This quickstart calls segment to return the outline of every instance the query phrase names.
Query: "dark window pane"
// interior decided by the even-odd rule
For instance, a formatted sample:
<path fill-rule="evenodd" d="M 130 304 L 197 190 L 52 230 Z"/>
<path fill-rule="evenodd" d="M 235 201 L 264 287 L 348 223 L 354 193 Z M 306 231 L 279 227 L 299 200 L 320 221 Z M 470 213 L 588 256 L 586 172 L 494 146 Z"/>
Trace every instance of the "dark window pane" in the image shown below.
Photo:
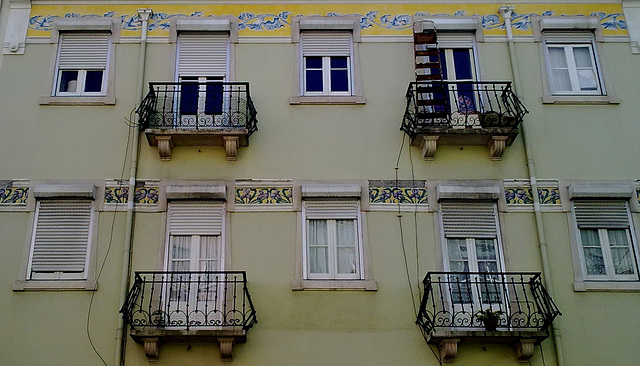
<path fill-rule="evenodd" d="M 323 92 L 323 85 L 322 70 L 306 70 L 306 91 L 311 92 Z"/>
<path fill-rule="evenodd" d="M 331 70 L 331 91 L 349 91 L 348 84 L 348 70 Z"/>
<path fill-rule="evenodd" d="M 466 79 L 472 79 L 472 67 L 469 49 L 454 49 L 453 53 L 455 68 L 456 78 L 457 80 Z"/>
<path fill-rule="evenodd" d="M 322 68 L 322 57 L 306 57 L 306 68 Z"/>
<path fill-rule="evenodd" d="M 331 68 L 347 68 L 347 57 L 331 57 Z"/>
<path fill-rule="evenodd" d="M 102 90 L 102 86 L 103 72 L 102 70 L 92 71 L 87 71 L 84 92 L 99 92 Z"/>
<path fill-rule="evenodd" d="M 66 71 L 61 71 L 60 79 L 59 84 L 59 92 L 76 92 L 76 88 L 78 76 L 78 71 L 64 70 Z"/>

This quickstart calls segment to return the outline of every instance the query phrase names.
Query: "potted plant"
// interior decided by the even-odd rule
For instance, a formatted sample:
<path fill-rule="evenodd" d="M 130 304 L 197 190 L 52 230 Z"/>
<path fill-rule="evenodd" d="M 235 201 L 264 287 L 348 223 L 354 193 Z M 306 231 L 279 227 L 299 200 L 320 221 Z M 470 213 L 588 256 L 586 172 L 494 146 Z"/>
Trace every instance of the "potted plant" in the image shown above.
<path fill-rule="evenodd" d="M 501 319 L 504 312 L 500 310 L 493 311 L 491 308 L 487 308 L 487 309 L 479 311 L 475 314 L 475 318 L 479 321 L 483 323 L 486 331 L 495 331 Z"/>

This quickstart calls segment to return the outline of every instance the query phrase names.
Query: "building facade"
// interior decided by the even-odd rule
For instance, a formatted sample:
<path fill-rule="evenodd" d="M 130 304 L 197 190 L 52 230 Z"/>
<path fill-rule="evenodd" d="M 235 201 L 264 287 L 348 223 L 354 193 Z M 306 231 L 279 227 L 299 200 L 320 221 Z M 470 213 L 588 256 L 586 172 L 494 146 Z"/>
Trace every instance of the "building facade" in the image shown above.
<path fill-rule="evenodd" d="M 0 3 L 0 124 L 0 224 L 4 254 L 0 258 L 0 320 L 5 327 L 0 345 L 0 365 L 191 365 L 231 363 L 237 365 L 517 365 L 635 365 L 639 361 L 640 240 L 640 150 L 635 99 L 640 83 L 640 1 L 525 2 L 324 2 L 116 1 L 99 4 L 68 0 L 5 0 Z"/>

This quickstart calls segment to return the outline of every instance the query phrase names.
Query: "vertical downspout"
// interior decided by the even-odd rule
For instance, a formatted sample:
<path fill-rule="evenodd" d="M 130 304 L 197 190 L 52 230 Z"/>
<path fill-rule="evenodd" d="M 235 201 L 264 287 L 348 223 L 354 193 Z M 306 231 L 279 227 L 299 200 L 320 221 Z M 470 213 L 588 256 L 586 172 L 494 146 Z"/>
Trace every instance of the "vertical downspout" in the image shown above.
<path fill-rule="evenodd" d="M 546 238 L 542 219 L 540 202 L 538 194 L 538 188 L 536 175 L 534 161 L 531 149 L 531 143 L 526 124 L 521 123 L 520 126 L 528 169 L 529 177 L 534 205 L 534 212 L 543 272 L 545 286 L 550 296 L 554 297 Z M 500 6 L 499 11 L 505 22 L 505 26 L 512 73 L 513 73 L 514 89 L 515 93 L 519 90 L 520 82 L 518 65 L 516 55 L 511 23 L 511 17 L 515 8 L 512 4 L 505 6 Z M 564 356 L 562 347 L 560 330 L 557 326 L 557 323 L 552 323 L 552 334 L 555 348 L 557 365 L 564 366 Z"/>
<path fill-rule="evenodd" d="M 139 126 L 130 127 L 134 129 L 130 148 L 131 153 L 127 208 L 125 240 L 123 255 L 120 291 L 120 300 L 119 304 L 124 304 L 128 292 L 130 276 L 131 261 L 134 217 L 134 205 L 139 143 Z M 138 9 L 138 15 L 141 21 L 141 33 L 138 72 L 137 99 L 136 106 L 140 105 L 143 98 L 144 86 L 144 80 L 146 60 L 146 49 L 149 17 L 152 15 L 152 9 Z M 121 366 L 124 360 L 123 354 L 126 341 L 125 326 L 123 317 L 119 317 L 116 338 L 116 349 L 114 366 Z"/>

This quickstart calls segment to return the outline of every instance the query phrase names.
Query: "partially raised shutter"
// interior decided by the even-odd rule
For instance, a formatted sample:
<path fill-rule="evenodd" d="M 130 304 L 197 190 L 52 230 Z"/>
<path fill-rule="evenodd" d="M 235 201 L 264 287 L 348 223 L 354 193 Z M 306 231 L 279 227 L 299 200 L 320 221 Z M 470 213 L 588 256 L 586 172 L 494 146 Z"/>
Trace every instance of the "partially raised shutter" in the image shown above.
<path fill-rule="evenodd" d="M 352 32 L 328 31 L 305 31 L 300 34 L 303 56 L 351 56 L 352 36 Z"/>
<path fill-rule="evenodd" d="M 63 70 L 106 70 L 110 44 L 110 33 L 62 33 L 60 37 L 58 64 L 58 69 Z"/>
<path fill-rule="evenodd" d="M 354 199 L 355 200 L 307 200 L 304 202 L 305 208 L 305 215 L 306 219 L 357 219 L 358 211 L 358 201 Z"/>
<path fill-rule="evenodd" d="M 169 204 L 169 235 L 221 235 L 223 223 L 224 207 L 223 203 L 176 202 Z"/>
<path fill-rule="evenodd" d="M 229 37 L 228 33 L 181 33 L 178 38 L 178 76 L 183 77 L 187 76 L 198 77 L 211 76 L 226 77 L 228 60 Z"/>
<path fill-rule="evenodd" d="M 37 277 L 36 273 L 51 273 L 55 272 L 72 273 L 85 273 L 88 249 L 91 230 L 92 200 L 44 200 L 38 202 L 33 240 L 30 269 L 31 277 Z"/>
<path fill-rule="evenodd" d="M 440 206 L 443 228 L 445 237 L 474 238 L 497 238 L 497 219 L 496 215 L 495 204 L 490 202 L 441 202 Z"/>
<path fill-rule="evenodd" d="M 629 215 L 626 201 L 618 200 L 577 200 L 573 202 L 576 221 L 579 228 L 630 228 Z"/>

